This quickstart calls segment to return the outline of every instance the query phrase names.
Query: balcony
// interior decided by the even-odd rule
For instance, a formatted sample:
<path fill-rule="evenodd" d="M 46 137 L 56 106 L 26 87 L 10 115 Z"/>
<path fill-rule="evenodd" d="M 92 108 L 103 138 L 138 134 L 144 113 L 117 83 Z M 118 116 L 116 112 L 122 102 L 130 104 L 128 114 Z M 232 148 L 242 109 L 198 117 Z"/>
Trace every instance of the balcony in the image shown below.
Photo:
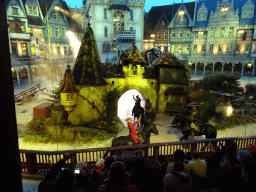
<path fill-rule="evenodd" d="M 198 28 L 193 28 L 192 32 L 193 31 L 208 31 L 208 28 L 206 27 L 200 27 Z"/>
<path fill-rule="evenodd" d="M 253 25 L 239 25 L 238 29 L 253 29 L 254 28 Z"/>
<path fill-rule="evenodd" d="M 121 30 L 123 31 L 119 31 L 113 36 L 116 37 L 116 42 L 119 43 L 135 43 L 136 35 L 136 31 L 134 30 Z"/>
<path fill-rule="evenodd" d="M 10 38 L 11 39 L 19 39 L 26 40 L 30 40 L 30 33 L 21 33 L 11 32 L 10 34 L 9 32 Z"/>

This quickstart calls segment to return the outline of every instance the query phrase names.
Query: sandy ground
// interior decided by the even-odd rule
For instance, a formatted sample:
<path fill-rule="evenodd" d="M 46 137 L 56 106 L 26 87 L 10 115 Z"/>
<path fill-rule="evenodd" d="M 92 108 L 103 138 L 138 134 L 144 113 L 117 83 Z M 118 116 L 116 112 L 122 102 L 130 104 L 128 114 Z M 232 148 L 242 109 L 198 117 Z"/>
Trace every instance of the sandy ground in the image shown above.
<path fill-rule="evenodd" d="M 81 149 L 92 148 L 107 147 L 111 146 L 111 139 L 107 140 L 103 142 L 97 142 L 86 144 L 62 144 L 64 143 L 53 144 L 49 143 L 49 144 L 34 143 L 24 142 L 22 137 L 25 133 L 27 128 L 27 123 L 32 119 L 33 115 L 33 108 L 41 103 L 48 102 L 44 99 L 49 98 L 46 94 L 39 92 L 36 99 L 29 100 L 15 103 L 16 111 L 17 124 L 19 137 L 19 148 L 22 149 L 34 150 L 51 151 L 68 150 Z M 182 135 L 180 131 L 170 128 L 172 120 L 175 117 L 161 114 L 157 114 L 155 123 L 157 128 L 160 134 L 158 135 L 151 134 L 150 142 L 153 143 L 180 141 L 179 140 Z M 251 125 L 233 127 L 232 129 L 220 130 L 217 134 L 217 138 L 231 137 L 256 135 L 256 124 L 249 124 Z M 129 135 L 129 129 L 121 127 L 120 129 L 121 131 L 116 136 Z M 49 94 L 52 87 L 52 83 L 46 80 L 42 87 L 48 87 L 48 92 Z M 205 136 L 198 136 L 200 137 L 195 137 L 195 139 L 205 139 Z M 15 94 L 23 90 L 21 89 L 16 89 Z"/>

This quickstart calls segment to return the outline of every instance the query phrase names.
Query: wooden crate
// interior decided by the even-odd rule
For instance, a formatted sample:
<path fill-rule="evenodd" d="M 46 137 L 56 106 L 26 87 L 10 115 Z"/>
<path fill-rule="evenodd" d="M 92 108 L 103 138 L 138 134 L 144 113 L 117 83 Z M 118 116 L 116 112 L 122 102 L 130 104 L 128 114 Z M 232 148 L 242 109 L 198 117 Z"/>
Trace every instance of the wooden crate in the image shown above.
<path fill-rule="evenodd" d="M 50 117 L 51 115 L 51 109 L 50 109 L 53 104 L 48 102 L 44 102 L 46 103 L 42 103 L 33 108 L 33 110 L 34 118 L 39 117 Z"/>

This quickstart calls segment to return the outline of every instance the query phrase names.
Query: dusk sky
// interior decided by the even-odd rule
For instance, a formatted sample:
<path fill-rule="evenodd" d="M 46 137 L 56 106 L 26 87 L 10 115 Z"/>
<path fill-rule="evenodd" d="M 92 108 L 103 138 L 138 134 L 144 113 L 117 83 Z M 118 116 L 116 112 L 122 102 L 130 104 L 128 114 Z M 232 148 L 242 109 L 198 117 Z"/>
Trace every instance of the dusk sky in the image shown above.
<path fill-rule="evenodd" d="M 145 6 L 144 9 L 147 13 L 151 8 L 152 6 L 156 6 L 169 5 L 175 3 L 173 2 L 177 3 L 181 3 L 182 1 L 183 0 L 163 0 L 159 1 L 153 0 L 146 0 Z M 71 8 L 75 8 L 75 5 L 78 9 L 79 8 L 82 6 L 82 0 L 65 0 L 68 6 L 71 6 Z M 185 3 L 188 2 L 192 2 L 195 0 L 184 0 L 183 2 Z"/>

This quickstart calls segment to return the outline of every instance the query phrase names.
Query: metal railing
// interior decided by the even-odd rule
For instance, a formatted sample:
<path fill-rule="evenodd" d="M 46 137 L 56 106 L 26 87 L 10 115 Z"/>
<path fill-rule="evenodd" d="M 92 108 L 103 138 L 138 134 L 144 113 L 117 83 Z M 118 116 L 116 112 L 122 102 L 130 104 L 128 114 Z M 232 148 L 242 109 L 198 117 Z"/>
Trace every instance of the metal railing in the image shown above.
<path fill-rule="evenodd" d="M 210 154 L 211 146 L 225 146 L 227 141 L 235 141 L 237 144 L 237 149 L 242 149 L 246 148 L 248 144 L 256 145 L 256 136 L 250 136 L 248 137 L 243 137 L 223 138 L 203 140 L 182 141 L 163 143 L 144 144 L 129 146 L 112 147 L 100 148 L 95 148 L 79 150 L 59 151 L 40 151 L 26 150 L 20 149 L 20 153 L 21 167 L 22 174 L 45 175 L 54 164 L 63 158 L 63 154 L 67 153 L 71 153 L 71 158 L 66 163 L 68 167 L 75 168 L 78 161 L 83 160 L 87 162 L 89 168 L 93 170 L 98 159 L 102 158 L 107 151 L 110 151 L 109 156 L 112 154 L 120 154 L 124 151 L 141 151 L 148 161 L 154 160 L 160 155 L 164 155 L 168 161 L 172 160 L 174 152 L 178 149 L 182 150 L 186 153 L 191 151 L 196 150 L 201 153 L 202 157 L 206 157 Z"/>

